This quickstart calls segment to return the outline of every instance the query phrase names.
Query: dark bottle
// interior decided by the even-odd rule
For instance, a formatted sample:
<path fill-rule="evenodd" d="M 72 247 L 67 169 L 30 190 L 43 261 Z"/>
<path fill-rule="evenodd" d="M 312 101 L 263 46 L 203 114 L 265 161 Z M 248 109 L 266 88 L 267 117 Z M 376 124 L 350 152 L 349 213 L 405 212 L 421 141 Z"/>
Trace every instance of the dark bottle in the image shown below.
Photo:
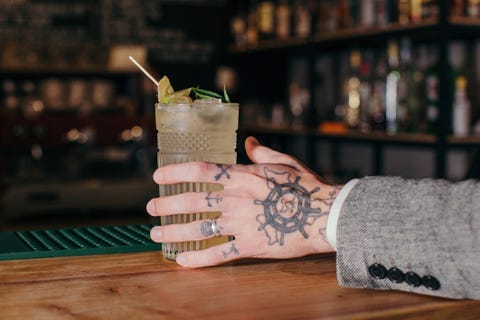
<path fill-rule="evenodd" d="M 387 71 L 387 60 L 385 50 L 379 50 L 376 55 L 374 72 L 373 79 L 373 85 L 372 92 L 370 121 L 371 123 L 371 130 L 377 132 L 383 132 L 386 130 L 385 107 L 386 82 L 385 82 Z"/>
<path fill-rule="evenodd" d="M 257 9 L 258 19 L 258 31 L 260 40 L 265 40 L 270 39 L 274 37 L 275 27 L 275 5 L 273 1 L 263 0 L 259 2 Z"/>
<path fill-rule="evenodd" d="M 248 12 L 247 21 L 246 40 L 247 44 L 252 45 L 257 45 L 258 43 L 258 33 L 259 35 L 258 27 L 258 23 L 257 4 L 256 0 L 250 0 L 249 8 Z"/>
<path fill-rule="evenodd" d="M 400 80 L 399 61 L 399 52 L 398 45 L 396 41 L 390 41 L 388 45 L 388 72 L 386 78 L 386 100 L 385 104 L 386 116 L 386 129 L 387 133 L 392 134 L 396 134 L 398 131 L 398 117 L 400 105 L 399 104 L 399 84 Z"/>
<path fill-rule="evenodd" d="M 292 9 L 290 5 L 288 0 L 279 0 L 279 1 L 275 9 L 275 34 L 278 39 L 286 39 L 291 36 Z"/>
<path fill-rule="evenodd" d="M 311 35 L 312 20 L 310 4 L 309 0 L 299 0 L 295 1 L 294 12 L 293 10 L 294 18 L 294 36 L 299 38 L 303 38 L 307 37 Z"/>

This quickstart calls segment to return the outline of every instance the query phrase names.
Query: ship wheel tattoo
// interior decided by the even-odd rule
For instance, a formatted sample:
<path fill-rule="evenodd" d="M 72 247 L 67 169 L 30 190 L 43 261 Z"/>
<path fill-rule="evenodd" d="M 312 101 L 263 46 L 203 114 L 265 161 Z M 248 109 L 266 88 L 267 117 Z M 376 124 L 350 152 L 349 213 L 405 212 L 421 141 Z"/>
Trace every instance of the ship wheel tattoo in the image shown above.
<path fill-rule="evenodd" d="M 255 200 L 254 204 L 263 206 L 263 213 L 258 215 L 256 219 L 260 224 L 259 231 L 265 231 L 269 245 L 273 245 L 277 243 L 282 247 L 285 241 L 285 235 L 289 233 L 300 232 L 304 238 L 310 237 L 304 227 L 313 224 L 315 220 L 324 215 L 328 214 L 328 210 L 323 211 L 320 207 L 326 200 L 312 198 L 313 194 L 321 189 L 317 187 L 309 191 L 299 183 L 301 178 L 299 175 L 293 179 L 290 173 L 286 172 L 280 173 L 265 168 L 265 172 L 267 179 L 267 185 L 270 190 L 269 194 L 265 200 Z"/>

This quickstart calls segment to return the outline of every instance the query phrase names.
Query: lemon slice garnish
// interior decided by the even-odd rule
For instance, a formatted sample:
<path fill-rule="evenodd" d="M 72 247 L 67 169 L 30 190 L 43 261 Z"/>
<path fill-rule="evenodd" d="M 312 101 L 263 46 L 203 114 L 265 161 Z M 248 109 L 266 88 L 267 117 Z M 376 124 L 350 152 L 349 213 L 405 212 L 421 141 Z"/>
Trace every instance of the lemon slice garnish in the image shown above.
<path fill-rule="evenodd" d="M 173 93 L 174 93 L 174 91 L 173 87 L 172 87 L 169 79 L 167 76 L 163 76 L 159 82 L 158 83 L 158 101 L 161 101 L 161 99 Z"/>
<path fill-rule="evenodd" d="M 167 95 L 161 98 L 159 98 L 159 102 L 162 103 L 190 103 L 193 101 L 192 100 L 189 96 L 191 92 L 191 88 L 187 88 L 187 89 L 180 90 Z"/>

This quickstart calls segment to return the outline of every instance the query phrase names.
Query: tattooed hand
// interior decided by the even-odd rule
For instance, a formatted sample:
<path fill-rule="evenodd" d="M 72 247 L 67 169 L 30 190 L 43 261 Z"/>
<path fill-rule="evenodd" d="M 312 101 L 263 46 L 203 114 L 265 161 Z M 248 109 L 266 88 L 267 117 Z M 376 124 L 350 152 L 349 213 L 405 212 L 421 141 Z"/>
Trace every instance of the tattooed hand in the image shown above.
<path fill-rule="evenodd" d="M 171 165 L 160 168 L 154 173 L 154 181 L 159 184 L 167 184 L 183 182 L 197 182 L 218 183 L 223 185 L 223 191 L 203 193 L 186 193 L 153 199 L 147 205 L 147 212 L 153 216 L 163 216 L 184 213 L 219 211 L 223 213 L 217 220 L 199 221 L 186 224 L 176 224 L 154 227 L 151 232 L 152 239 L 157 242 L 175 242 L 205 239 L 219 234 L 235 236 L 233 241 L 199 251 L 184 252 L 178 255 L 176 263 L 189 267 L 200 267 L 219 264 L 236 259 L 249 257 L 264 258 L 288 258 L 333 251 L 325 238 L 325 228 L 330 208 L 341 187 L 326 184 L 323 180 L 293 157 L 270 149 L 259 144 L 255 138 L 249 137 L 245 143 L 246 151 L 253 165 L 226 165 L 198 162 Z"/>

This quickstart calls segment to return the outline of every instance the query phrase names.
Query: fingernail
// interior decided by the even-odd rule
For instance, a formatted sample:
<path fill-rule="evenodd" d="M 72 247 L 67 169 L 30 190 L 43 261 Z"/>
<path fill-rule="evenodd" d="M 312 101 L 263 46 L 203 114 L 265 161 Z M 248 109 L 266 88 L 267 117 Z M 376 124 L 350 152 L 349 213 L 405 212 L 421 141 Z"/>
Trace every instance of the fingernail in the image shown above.
<path fill-rule="evenodd" d="M 161 171 L 162 170 L 157 169 L 155 173 L 154 174 L 154 180 L 157 181 L 161 181 L 163 179 L 163 175 Z"/>
<path fill-rule="evenodd" d="M 160 229 L 156 228 L 155 228 L 153 229 L 152 230 L 151 235 L 152 239 L 161 239 L 162 235 L 162 231 Z"/>
<path fill-rule="evenodd" d="M 153 199 L 149 201 L 146 206 L 146 209 L 149 214 L 152 215 L 155 213 L 155 205 Z"/>
<path fill-rule="evenodd" d="M 253 144 L 259 145 L 260 143 L 259 142 L 255 137 L 251 136 L 250 135 L 250 139 Z"/>
<path fill-rule="evenodd" d="M 182 255 L 178 255 L 176 259 L 177 264 L 182 265 L 180 266 L 185 266 L 186 262 L 184 256 Z"/>

